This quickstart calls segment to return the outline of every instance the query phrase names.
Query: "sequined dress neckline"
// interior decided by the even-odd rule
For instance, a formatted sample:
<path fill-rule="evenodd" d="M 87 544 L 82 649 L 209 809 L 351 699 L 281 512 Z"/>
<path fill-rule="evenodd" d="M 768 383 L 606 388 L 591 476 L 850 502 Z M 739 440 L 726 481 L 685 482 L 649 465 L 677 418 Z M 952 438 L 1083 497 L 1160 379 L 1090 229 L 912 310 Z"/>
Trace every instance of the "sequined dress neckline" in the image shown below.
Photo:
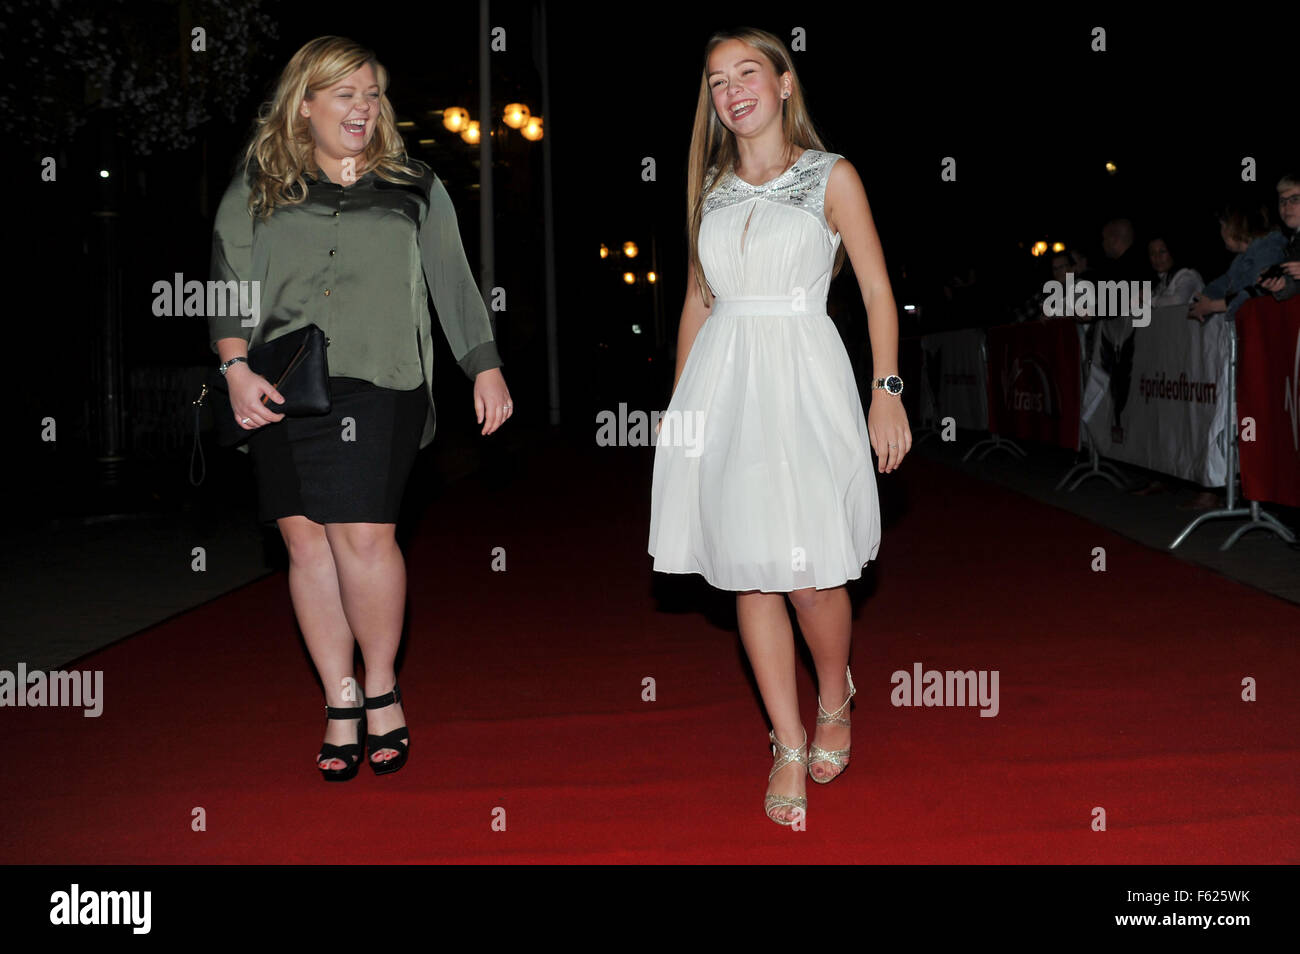
<path fill-rule="evenodd" d="M 777 182 L 793 172 L 809 155 L 813 151 L 809 148 L 805 147 L 803 151 L 791 166 L 777 176 L 759 185 L 752 184 L 737 175 L 733 168 L 728 173 L 729 177 L 746 188 L 756 191 L 762 191 L 767 189 Z"/>

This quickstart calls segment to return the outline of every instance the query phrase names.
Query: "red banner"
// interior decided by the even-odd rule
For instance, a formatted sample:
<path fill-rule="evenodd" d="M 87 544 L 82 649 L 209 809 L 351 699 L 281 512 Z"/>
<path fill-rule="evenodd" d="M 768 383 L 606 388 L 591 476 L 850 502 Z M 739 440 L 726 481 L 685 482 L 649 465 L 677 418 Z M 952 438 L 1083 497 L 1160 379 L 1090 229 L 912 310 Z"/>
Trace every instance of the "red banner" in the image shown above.
<path fill-rule="evenodd" d="M 1076 322 L 1064 319 L 1048 319 L 987 328 L 988 366 L 988 414 L 990 432 L 1006 437 L 1047 442 L 1072 450 L 1078 450 L 1081 395 L 1081 349 Z"/>
<path fill-rule="evenodd" d="M 1300 296 L 1281 303 L 1263 295 L 1243 303 L 1236 316 L 1238 343 L 1237 406 L 1240 460 L 1243 494 L 1250 500 L 1300 507 L 1300 314 Z"/>

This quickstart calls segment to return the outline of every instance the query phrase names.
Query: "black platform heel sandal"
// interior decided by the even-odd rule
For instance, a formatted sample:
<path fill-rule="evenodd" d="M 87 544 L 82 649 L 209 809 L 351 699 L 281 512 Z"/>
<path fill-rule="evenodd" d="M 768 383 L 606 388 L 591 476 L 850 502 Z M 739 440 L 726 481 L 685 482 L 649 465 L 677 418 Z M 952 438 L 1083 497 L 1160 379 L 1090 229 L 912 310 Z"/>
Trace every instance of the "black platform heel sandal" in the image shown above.
<path fill-rule="evenodd" d="M 409 752 L 409 732 L 407 726 L 403 725 L 381 736 L 370 734 L 365 735 L 369 756 L 382 749 L 393 749 L 399 753 L 387 761 L 376 761 L 368 756 L 367 760 L 376 775 L 388 774 L 399 771 L 406 762 Z M 364 707 L 368 710 L 384 708 L 401 702 L 400 688 L 396 684 L 391 692 L 365 701 Z"/>
<path fill-rule="evenodd" d="M 359 720 L 358 725 L 357 742 L 340 746 L 330 743 L 324 743 L 317 758 L 317 766 L 326 781 L 344 781 L 352 779 L 358 773 L 364 751 L 362 741 L 366 736 L 367 721 L 365 711 L 368 706 L 342 707 L 333 707 L 326 705 L 327 720 Z M 346 767 L 342 769 L 333 769 L 322 767 L 319 763 L 336 758 L 346 763 Z"/>

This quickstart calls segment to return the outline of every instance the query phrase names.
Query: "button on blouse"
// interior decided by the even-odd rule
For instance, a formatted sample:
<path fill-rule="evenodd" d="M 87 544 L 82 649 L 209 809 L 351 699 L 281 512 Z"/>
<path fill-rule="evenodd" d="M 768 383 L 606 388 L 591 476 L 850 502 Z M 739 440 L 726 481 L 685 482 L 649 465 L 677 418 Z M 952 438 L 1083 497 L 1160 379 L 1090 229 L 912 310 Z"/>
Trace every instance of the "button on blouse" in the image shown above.
<path fill-rule="evenodd" d="M 432 442 L 437 423 L 432 398 L 433 343 L 427 298 L 430 293 L 454 358 L 471 381 L 481 371 L 502 366 L 488 314 L 466 258 L 453 205 L 443 183 L 424 162 L 411 159 L 408 164 L 421 170 L 421 178 L 411 183 L 392 183 L 367 170 L 349 187 L 331 182 L 325 174 L 305 176 L 308 192 L 303 203 L 278 206 L 267 219 L 253 220 L 247 209 L 251 177 L 238 171 L 219 204 L 214 229 L 211 276 L 212 281 L 260 281 L 260 315 L 255 327 L 244 327 L 241 315 L 209 315 L 208 322 L 212 351 L 220 338 L 241 337 L 252 348 L 314 322 L 331 341 L 327 353 L 330 375 L 361 378 L 381 387 L 407 390 L 423 384 L 430 402 L 421 448 Z"/>

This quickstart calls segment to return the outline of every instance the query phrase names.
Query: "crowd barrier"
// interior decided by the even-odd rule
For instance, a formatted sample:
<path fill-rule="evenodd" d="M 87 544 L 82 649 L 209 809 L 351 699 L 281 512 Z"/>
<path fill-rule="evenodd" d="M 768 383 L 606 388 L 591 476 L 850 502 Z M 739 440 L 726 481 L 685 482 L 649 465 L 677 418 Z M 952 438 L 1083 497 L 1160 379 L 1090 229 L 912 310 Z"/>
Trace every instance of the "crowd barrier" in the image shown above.
<path fill-rule="evenodd" d="M 987 361 L 984 350 L 985 334 L 982 329 L 965 329 L 926 335 L 921 338 L 921 374 L 920 421 L 926 427 L 941 427 L 945 418 L 951 418 L 958 429 L 988 430 Z"/>
<path fill-rule="evenodd" d="M 1248 518 L 1220 548 L 1227 550 L 1249 529 L 1267 529 L 1291 543 L 1295 536 L 1260 506 L 1261 501 L 1300 507 L 1300 298 L 1283 304 L 1261 296 L 1240 308 L 1235 324 L 1218 317 L 1203 323 L 1186 319 L 1186 305 L 1152 309 L 1148 325 L 1135 327 L 1129 317 L 1087 323 L 1057 318 L 921 336 L 920 422 L 933 428 L 949 418 L 963 428 L 989 431 L 991 439 L 976 446 L 1001 446 L 1023 454 L 1009 438 L 1046 442 L 1072 451 L 1087 445 L 1092 462 L 1074 466 L 1057 489 L 1081 472 L 1069 489 L 1091 476 L 1103 476 L 1120 488 L 1127 482 L 1108 461 L 1120 461 L 1208 486 L 1225 488 L 1227 507 L 1197 516 L 1169 546 L 1172 550 L 1203 522 L 1226 517 Z M 1239 471 L 1245 500 L 1238 504 L 1235 477 Z M 1233 422 L 1244 422 L 1240 443 Z M 1237 358 L 1238 335 L 1241 341 L 1240 367 Z"/>
<path fill-rule="evenodd" d="M 1236 315 L 1239 355 L 1237 400 L 1239 421 L 1244 422 L 1240 451 L 1243 494 L 1250 499 L 1300 508 L 1300 318 L 1300 296 L 1281 303 L 1261 296 L 1244 304 Z"/>
<path fill-rule="evenodd" d="M 1227 478 L 1226 459 L 1229 393 L 1227 388 L 1230 326 L 1220 317 L 1203 323 L 1186 318 L 1186 305 L 1152 308 L 1149 325 L 1134 328 L 1131 317 L 1117 317 L 1096 323 L 1083 414 L 1084 422 L 1100 456 L 1209 486 L 1224 486 Z"/>
<path fill-rule="evenodd" d="M 1038 320 L 987 328 L 987 387 L 990 431 L 998 436 L 1049 443 L 1071 450 L 1079 449 L 1081 392 L 1079 377 L 1081 354 L 1078 330 L 1072 320 Z"/>

